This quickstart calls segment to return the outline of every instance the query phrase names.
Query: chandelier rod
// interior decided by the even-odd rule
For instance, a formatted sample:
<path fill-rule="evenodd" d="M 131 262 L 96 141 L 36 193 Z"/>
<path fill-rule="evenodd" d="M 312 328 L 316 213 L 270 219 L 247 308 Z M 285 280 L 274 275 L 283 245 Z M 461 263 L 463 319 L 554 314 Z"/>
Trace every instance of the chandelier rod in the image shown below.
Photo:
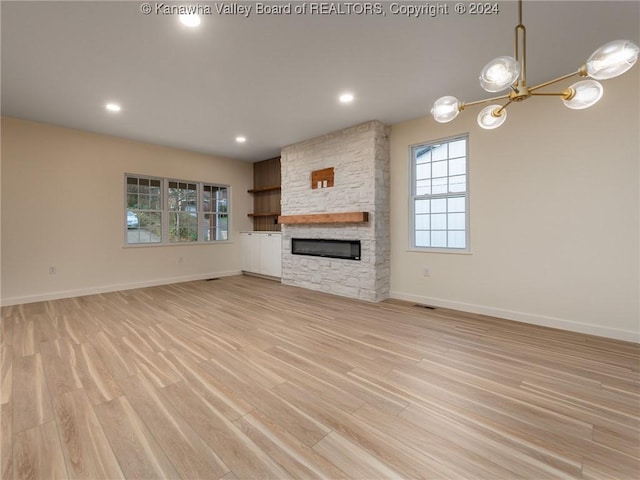
<path fill-rule="evenodd" d="M 520 83 L 522 86 L 526 85 L 526 28 L 523 23 L 522 18 L 522 8 L 523 0 L 518 0 L 519 22 L 515 29 L 515 47 L 514 56 L 521 66 Z M 520 36 L 521 38 L 521 44 L 520 41 Z"/>
<path fill-rule="evenodd" d="M 522 7 L 523 3 L 522 0 L 519 0 L 518 7 L 519 17 L 519 25 L 522 25 Z"/>

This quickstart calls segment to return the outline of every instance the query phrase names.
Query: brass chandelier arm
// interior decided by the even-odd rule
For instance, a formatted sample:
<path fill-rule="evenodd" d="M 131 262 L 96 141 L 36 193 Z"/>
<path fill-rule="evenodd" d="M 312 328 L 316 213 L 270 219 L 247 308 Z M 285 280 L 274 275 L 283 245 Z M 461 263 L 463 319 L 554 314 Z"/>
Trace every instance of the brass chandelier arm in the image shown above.
<path fill-rule="evenodd" d="M 465 107 L 470 106 L 482 104 L 497 100 L 500 100 L 509 98 L 509 94 L 505 94 L 507 95 L 503 95 L 490 98 L 471 102 L 460 102 L 459 111 L 463 111 Z"/>
<path fill-rule="evenodd" d="M 524 82 L 524 70 L 522 71 L 520 79 L 522 83 L 521 84 L 526 90 L 526 96 L 561 96 L 567 99 L 576 93 L 569 90 L 561 92 L 535 92 L 537 90 L 570 78 L 575 76 L 588 77 L 585 64 L 578 69 L 578 70 L 532 87 L 528 88 Z M 458 110 L 462 111 L 466 108 L 464 107 L 482 104 L 498 100 L 509 99 L 509 101 L 496 112 L 497 115 L 501 114 L 504 109 L 513 101 L 512 94 L 507 94 L 471 102 L 460 102 Z M 518 44 L 516 39 L 516 49 Z M 522 59 L 524 60 L 524 50 Z M 519 25 L 516 29 L 522 26 Z"/>
<path fill-rule="evenodd" d="M 576 71 L 554 79 L 529 88 L 529 92 L 531 93 L 537 90 L 553 84 L 572 77 L 577 75 L 584 77 L 588 76 L 586 70 L 586 66 L 583 65 Z"/>
<path fill-rule="evenodd" d="M 568 88 L 566 91 L 560 92 L 544 92 L 534 93 L 531 95 L 536 96 L 560 96 L 567 97 L 570 92 Z"/>
<path fill-rule="evenodd" d="M 506 104 L 502 106 L 498 109 L 493 112 L 492 111 L 492 115 L 497 116 L 495 117 L 501 116 L 502 112 L 506 109 L 506 107 L 510 105 L 512 102 L 510 99 Z"/>

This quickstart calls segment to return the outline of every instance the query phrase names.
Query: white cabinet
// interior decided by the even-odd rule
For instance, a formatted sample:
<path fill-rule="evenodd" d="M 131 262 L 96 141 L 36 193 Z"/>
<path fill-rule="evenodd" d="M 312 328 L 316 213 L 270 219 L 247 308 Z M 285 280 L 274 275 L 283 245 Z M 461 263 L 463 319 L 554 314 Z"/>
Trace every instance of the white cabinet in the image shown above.
<path fill-rule="evenodd" d="M 281 233 L 266 233 L 264 234 L 260 234 L 260 273 L 271 276 L 277 277 L 281 277 L 282 273 L 282 248 Z"/>
<path fill-rule="evenodd" d="M 258 272 L 260 269 L 260 238 L 258 234 L 250 232 L 243 232 L 240 234 L 242 257 L 242 270 L 248 272 Z"/>
<path fill-rule="evenodd" d="M 244 272 L 254 273 L 276 277 L 281 277 L 282 268 L 281 263 L 282 245 L 280 232 L 241 232 L 242 261 L 242 268 Z"/>

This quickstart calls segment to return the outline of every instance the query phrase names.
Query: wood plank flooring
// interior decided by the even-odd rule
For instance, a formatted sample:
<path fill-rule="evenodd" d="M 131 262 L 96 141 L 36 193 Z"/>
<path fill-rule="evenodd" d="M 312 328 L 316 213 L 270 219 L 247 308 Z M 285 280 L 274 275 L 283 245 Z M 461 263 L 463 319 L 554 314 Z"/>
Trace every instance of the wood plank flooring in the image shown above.
<path fill-rule="evenodd" d="M 181 479 L 377 479 L 400 478 L 447 479 L 583 478 L 588 479 L 640 479 L 640 345 L 440 309 L 429 310 L 398 301 L 371 304 L 290 287 L 255 277 L 239 276 L 2 308 L 0 356 L 0 479 Z"/>

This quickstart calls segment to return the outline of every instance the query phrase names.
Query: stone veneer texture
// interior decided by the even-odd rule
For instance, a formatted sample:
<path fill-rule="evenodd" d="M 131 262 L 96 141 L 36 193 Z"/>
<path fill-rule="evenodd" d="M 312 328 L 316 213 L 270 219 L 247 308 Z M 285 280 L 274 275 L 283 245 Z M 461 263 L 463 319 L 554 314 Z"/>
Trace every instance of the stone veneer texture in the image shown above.
<path fill-rule="evenodd" d="M 378 121 L 372 121 L 286 147 L 281 151 L 282 184 L 281 215 L 291 215 L 364 211 L 369 213 L 369 222 L 361 224 L 282 225 L 283 250 L 282 265 L 282 282 L 286 284 L 369 301 L 380 301 L 389 297 L 390 285 L 390 179 L 389 128 Z M 295 255 L 291 254 L 291 238 L 361 240 L 361 261 Z M 334 167 L 334 187 L 311 189 L 311 171 Z"/>

